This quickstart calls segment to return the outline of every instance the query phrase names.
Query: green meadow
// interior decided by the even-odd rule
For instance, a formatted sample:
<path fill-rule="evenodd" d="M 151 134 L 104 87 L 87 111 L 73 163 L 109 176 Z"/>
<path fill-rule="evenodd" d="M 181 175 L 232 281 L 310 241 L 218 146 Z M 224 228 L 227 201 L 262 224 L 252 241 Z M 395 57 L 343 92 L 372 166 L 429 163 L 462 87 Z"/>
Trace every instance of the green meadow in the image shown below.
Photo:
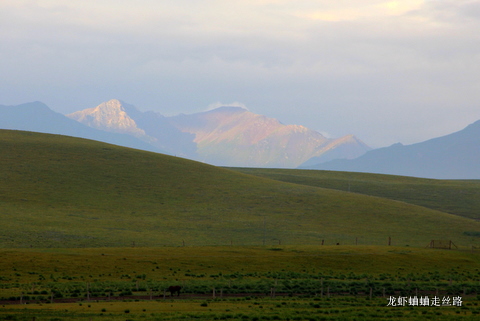
<path fill-rule="evenodd" d="M 0 129 L 0 320 L 341 320 L 426 319 L 439 320 L 476 319 L 480 311 L 478 305 L 480 266 L 479 182 L 434 180 L 371 174 L 296 170 L 221 168 L 181 158 L 147 152 L 71 137 Z M 429 306 L 387 306 L 390 298 L 403 296 L 462 297 L 463 305 Z M 453 241 L 453 250 L 426 248 L 431 240 Z M 171 298 L 165 290 L 170 285 L 182 285 L 181 297 Z"/>
<path fill-rule="evenodd" d="M 479 245 L 480 222 L 448 212 L 442 208 L 434 209 L 388 198 L 270 179 L 241 173 L 180 158 L 125 148 L 71 137 L 3 130 L 0 136 L 0 181 L 0 210 L 4 219 L 0 229 L 0 247 L 99 247 L 152 246 L 259 245 L 336 244 L 387 245 L 390 237 L 392 245 L 425 247 L 433 239 L 452 240 L 457 247 L 466 248 Z M 470 211 L 476 212 L 474 204 Z"/>
<path fill-rule="evenodd" d="M 242 168 L 230 168 L 235 171 L 285 182 L 350 192 L 396 200 L 421 206 L 464 217 L 480 220 L 480 180 L 441 180 L 378 174 L 346 172 L 288 169 Z"/>

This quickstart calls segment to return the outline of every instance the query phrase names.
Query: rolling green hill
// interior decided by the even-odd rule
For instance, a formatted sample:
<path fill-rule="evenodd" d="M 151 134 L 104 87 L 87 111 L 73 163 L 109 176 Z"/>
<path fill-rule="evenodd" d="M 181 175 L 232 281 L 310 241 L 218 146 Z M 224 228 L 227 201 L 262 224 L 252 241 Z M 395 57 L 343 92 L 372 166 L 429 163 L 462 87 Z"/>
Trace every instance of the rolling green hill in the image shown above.
<path fill-rule="evenodd" d="M 233 170 L 261 177 L 269 178 L 280 181 L 358 193 L 401 201 L 473 219 L 480 220 L 480 180 L 441 180 L 389 175 L 364 173 L 331 171 L 311 170 L 285 169 L 241 168 L 230 168 Z"/>
<path fill-rule="evenodd" d="M 220 245 L 321 244 L 322 240 L 327 244 L 353 244 L 357 238 L 359 244 L 373 244 L 386 245 L 388 237 L 392 237 L 392 245 L 425 246 L 432 239 L 451 239 L 459 246 L 469 247 L 480 243 L 477 237 L 469 236 L 480 231 L 480 222 L 397 201 L 329 189 L 288 183 L 257 177 L 180 158 L 147 152 L 71 137 L 16 131 L 0 130 L 0 213 L 2 220 L 0 227 L 0 247 L 96 247 L 105 246 Z"/>

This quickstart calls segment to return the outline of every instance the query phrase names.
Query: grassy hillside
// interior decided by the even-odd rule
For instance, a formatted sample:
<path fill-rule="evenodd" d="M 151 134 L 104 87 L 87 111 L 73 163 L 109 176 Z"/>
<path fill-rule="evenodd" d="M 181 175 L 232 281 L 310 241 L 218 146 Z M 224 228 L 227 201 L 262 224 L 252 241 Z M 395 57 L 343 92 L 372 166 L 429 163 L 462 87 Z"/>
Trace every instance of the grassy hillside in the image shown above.
<path fill-rule="evenodd" d="M 69 137 L 25 132 L 1 130 L 0 135 L 0 210 L 3 219 L 0 228 L 0 247 L 77 247 L 126 246 L 203 245 L 321 244 L 322 240 L 327 244 L 353 244 L 357 239 L 359 244 L 386 244 L 390 235 L 394 245 L 425 246 L 432 239 L 450 239 L 460 246 L 479 245 L 479 239 L 463 233 L 480 231 L 480 223 L 452 215 L 397 201 L 309 186 L 281 182 L 252 176 L 179 158 Z"/>
<path fill-rule="evenodd" d="M 240 172 L 281 181 L 338 190 L 347 191 L 397 200 L 469 218 L 480 220 L 480 180 L 438 180 L 389 175 L 362 173 L 312 170 L 248 168 L 230 168 Z"/>

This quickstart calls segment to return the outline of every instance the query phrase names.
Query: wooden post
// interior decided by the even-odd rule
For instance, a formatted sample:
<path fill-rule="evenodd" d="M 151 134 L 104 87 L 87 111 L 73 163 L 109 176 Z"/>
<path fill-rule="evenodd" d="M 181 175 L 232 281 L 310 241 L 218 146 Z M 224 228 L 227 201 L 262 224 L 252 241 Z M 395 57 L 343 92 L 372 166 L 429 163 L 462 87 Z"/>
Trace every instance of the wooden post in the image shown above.
<path fill-rule="evenodd" d="M 324 245 L 324 240 L 322 239 L 321 245 Z"/>
<path fill-rule="evenodd" d="M 215 288 L 213 288 L 213 293 L 212 297 L 214 300 L 216 296 L 215 295 Z"/>
<path fill-rule="evenodd" d="M 388 246 L 391 246 L 391 238 L 389 235 L 388 242 Z"/>
<path fill-rule="evenodd" d="M 321 278 L 321 296 L 323 299 L 324 291 L 323 282 L 323 278 Z"/>
<path fill-rule="evenodd" d="M 273 287 L 272 286 L 270 296 L 271 298 L 275 298 L 276 293 L 276 289 L 277 288 Z"/>
<path fill-rule="evenodd" d="M 372 299 L 373 291 L 373 290 L 370 286 L 370 295 L 369 293 L 370 301 Z"/>
<path fill-rule="evenodd" d="M 164 290 L 163 293 L 163 298 L 165 301 L 166 297 L 166 290 Z"/>

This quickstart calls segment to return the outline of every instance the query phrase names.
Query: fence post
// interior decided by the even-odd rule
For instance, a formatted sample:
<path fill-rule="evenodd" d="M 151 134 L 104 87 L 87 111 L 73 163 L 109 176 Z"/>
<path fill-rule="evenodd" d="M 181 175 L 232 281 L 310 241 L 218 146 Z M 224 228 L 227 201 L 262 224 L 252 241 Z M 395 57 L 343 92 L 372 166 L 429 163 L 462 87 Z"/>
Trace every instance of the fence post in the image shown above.
<path fill-rule="evenodd" d="M 323 282 L 323 278 L 321 278 L 321 296 L 323 299 L 324 291 Z"/>
<path fill-rule="evenodd" d="M 89 282 L 87 282 L 87 301 L 90 301 L 90 297 L 89 286 Z"/>
<path fill-rule="evenodd" d="M 270 296 L 271 298 L 275 298 L 276 294 L 276 289 L 277 288 L 273 287 L 272 286 Z"/>

